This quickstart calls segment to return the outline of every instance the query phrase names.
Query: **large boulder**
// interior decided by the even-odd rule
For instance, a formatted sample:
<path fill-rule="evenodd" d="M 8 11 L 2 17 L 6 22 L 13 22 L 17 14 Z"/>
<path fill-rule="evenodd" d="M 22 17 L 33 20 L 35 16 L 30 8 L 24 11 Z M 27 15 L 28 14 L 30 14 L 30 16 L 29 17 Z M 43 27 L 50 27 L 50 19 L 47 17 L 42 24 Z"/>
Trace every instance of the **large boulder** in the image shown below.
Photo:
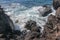
<path fill-rule="evenodd" d="M 55 10 L 59 7 L 60 7 L 60 0 L 53 0 L 53 6 Z"/>
<path fill-rule="evenodd" d="M 8 34 L 8 33 L 12 32 L 13 28 L 14 30 L 14 25 L 12 21 L 8 15 L 6 15 L 3 9 L 3 8 L 0 7 L 0 33 Z"/>
<path fill-rule="evenodd" d="M 40 8 L 38 10 L 40 14 L 40 16 L 46 17 L 44 16 L 47 16 L 50 12 L 51 14 L 52 10 L 51 7 L 45 5 Z"/>

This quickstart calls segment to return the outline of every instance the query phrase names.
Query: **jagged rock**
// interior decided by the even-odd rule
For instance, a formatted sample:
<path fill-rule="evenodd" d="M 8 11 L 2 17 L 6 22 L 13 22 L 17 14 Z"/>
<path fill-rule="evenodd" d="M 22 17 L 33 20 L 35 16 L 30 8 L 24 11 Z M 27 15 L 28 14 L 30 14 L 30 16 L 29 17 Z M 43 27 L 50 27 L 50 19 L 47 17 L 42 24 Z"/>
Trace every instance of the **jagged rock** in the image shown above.
<path fill-rule="evenodd" d="M 40 12 L 40 16 L 46 17 L 44 16 L 47 16 L 50 12 L 51 14 L 52 10 L 51 7 L 44 5 L 43 8 L 39 8 L 38 11 Z"/>
<path fill-rule="evenodd" d="M 53 6 L 55 10 L 59 7 L 60 7 L 60 0 L 53 0 Z"/>

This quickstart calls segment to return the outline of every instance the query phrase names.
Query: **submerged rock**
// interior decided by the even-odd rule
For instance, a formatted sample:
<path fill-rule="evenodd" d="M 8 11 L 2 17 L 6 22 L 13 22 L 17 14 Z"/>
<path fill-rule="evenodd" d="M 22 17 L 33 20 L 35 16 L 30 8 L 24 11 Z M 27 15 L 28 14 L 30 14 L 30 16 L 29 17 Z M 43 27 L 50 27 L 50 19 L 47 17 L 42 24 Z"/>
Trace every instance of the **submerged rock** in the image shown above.
<path fill-rule="evenodd" d="M 44 17 L 48 15 L 48 14 L 52 12 L 52 11 L 51 7 L 44 5 L 43 7 L 38 9 L 38 10 L 40 13 L 40 15 Z"/>
<path fill-rule="evenodd" d="M 60 0 L 53 0 L 53 7 L 56 11 L 59 6 L 60 8 Z"/>

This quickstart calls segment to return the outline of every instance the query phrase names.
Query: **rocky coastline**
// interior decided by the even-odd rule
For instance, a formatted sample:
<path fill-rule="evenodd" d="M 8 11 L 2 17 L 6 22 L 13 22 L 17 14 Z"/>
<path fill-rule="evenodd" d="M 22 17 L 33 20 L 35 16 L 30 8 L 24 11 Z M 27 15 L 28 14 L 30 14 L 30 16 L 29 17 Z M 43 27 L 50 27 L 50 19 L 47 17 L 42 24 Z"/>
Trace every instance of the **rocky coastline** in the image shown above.
<path fill-rule="evenodd" d="M 52 14 L 48 16 L 48 19 L 46 20 L 48 20 L 44 26 L 43 25 L 44 29 L 42 33 L 41 31 L 41 27 L 37 25 L 37 23 L 36 22 L 32 20 L 28 20 L 26 23 L 25 28 L 30 31 L 27 32 L 26 30 L 22 31 L 22 32 L 18 30 L 14 30 L 14 26 L 13 22 L 8 15 L 6 15 L 3 9 L 3 7 L 2 9 L 0 5 L 0 40 L 60 40 L 60 0 L 53 0 L 53 7 L 56 11 L 55 15 L 52 15 Z M 43 5 L 44 9 L 42 12 L 41 9 L 38 9 L 38 11 L 41 11 L 41 16 L 45 17 L 47 15 L 52 12 L 51 8 L 50 7 L 45 5 L 44 7 Z M 17 20 L 17 22 L 18 22 L 18 21 Z"/>

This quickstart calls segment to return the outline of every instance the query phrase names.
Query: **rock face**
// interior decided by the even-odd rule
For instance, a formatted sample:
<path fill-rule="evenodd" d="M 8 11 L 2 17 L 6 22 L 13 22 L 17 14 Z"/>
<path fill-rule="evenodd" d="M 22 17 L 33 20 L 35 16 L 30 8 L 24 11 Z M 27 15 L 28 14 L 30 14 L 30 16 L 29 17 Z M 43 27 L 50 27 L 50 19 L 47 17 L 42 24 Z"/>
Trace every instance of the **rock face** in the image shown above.
<path fill-rule="evenodd" d="M 38 10 L 40 13 L 40 15 L 44 17 L 48 15 L 48 14 L 52 12 L 52 11 L 51 7 L 44 5 L 43 7 L 38 9 Z"/>
<path fill-rule="evenodd" d="M 53 6 L 55 10 L 59 7 L 60 7 L 60 0 L 53 0 Z"/>
<path fill-rule="evenodd" d="M 45 36 L 46 40 L 60 40 L 60 14 L 59 16 L 60 12 L 59 13 L 60 9 L 59 7 L 56 12 L 56 13 L 55 17 L 54 15 L 50 15 L 48 18 L 48 21 L 44 27 L 44 31 L 43 35 L 44 33 L 46 34 L 42 36 Z"/>

